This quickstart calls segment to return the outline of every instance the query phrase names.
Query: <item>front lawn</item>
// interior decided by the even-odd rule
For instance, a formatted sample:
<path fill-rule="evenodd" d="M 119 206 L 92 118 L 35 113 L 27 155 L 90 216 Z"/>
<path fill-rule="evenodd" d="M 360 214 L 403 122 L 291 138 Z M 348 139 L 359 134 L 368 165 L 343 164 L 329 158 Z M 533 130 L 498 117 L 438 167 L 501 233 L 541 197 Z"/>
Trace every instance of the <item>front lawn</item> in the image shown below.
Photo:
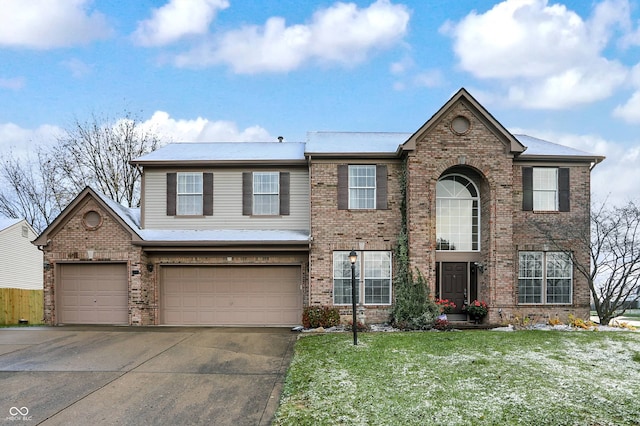
<path fill-rule="evenodd" d="M 358 346 L 353 346 L 352 334 L 346 333 L 304 336 L 296 343 L 294 359 L 288 372 L 281 401 L 274 424 L 279 425 L 528 425 L 640 425 L 640 332 L 480 331 L 445 332 L 360 333 Z"/>

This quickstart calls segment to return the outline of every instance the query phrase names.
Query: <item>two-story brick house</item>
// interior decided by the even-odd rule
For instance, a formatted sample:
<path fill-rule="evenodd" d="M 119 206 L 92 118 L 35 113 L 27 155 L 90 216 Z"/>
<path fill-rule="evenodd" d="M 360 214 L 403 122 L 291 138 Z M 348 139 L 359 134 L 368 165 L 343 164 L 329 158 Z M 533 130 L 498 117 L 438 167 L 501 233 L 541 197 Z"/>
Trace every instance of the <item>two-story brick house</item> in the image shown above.
<path fill-rule="evenodd" d="M 459 310 L 464 302 L 479 298 L 489 303 L 491 323 L 519 315 L 550 317 L 588 316 L 589 290 L 583 277 L 576 272 L 570 257 L 556 247 L 572 244 L 559 234 L 551 241 L 533 222 L 588 225 L 590 169 L 603 158 L 526 136 L 512 135 L 462 88 L 415 133 L 350 133 L 312 132 L 305 143 L 272 142 L 246 143 L 172 144 L 133 161 L 143 172 L 141 209 L 127 209 L 87 187 L 35 241 L 45 252 L 45 320 L 51 324 L 92 323 L 151 325 L 299 325 L 304 305 L 337 305 L 345 316 L 351 312 L 351 268 L 348 253 L 357 250 L 358 314 L 368 323 L 387 321 L 394 298 L 394 252 L 402 224 L 406 222 L 410 263 L 426 277 L 435 295 L 455 301 L 458 307 L 453 319 L 466 319 Z M 573 254 L 585 260 L 586 252 Z"/>

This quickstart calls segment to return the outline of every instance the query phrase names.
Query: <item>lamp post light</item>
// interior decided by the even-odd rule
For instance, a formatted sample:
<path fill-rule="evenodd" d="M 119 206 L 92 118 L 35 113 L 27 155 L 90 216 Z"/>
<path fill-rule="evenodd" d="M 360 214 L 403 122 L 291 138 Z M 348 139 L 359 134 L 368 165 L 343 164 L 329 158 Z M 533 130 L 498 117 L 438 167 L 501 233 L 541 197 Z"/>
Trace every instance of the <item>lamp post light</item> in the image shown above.
<path fill-rule="evenodd" d="M 353 333 L 354 345 L 357 345 L 357 327 L 356 304 L 356 287 L 355 270 L 355 266 L 357 259 L 357 254 L 353 249 L 349 254 L 349 258 L 351 265 L 351 276 L 352 298 L 352 312 L 353 318 L 352 327 Z"/>

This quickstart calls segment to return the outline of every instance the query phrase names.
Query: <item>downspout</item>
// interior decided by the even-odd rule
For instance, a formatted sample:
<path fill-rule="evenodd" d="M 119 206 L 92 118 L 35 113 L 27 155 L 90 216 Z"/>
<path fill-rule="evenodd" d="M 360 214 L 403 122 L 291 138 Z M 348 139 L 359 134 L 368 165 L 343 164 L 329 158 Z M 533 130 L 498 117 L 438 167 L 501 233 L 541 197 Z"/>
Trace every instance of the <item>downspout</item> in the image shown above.
<path fill-rule="evenodd" d="M 311 253 L 313 240 L 312 227 L 312 176 L 311 159 L 311 155 L 307 155 L 308 174 L 309 178 L 308 182 L 309 206 L 308 214 L 309 226 L 308 261 L 307 285 L 308 287 L 308 301 L 307 306 L 311 306 Z"/>

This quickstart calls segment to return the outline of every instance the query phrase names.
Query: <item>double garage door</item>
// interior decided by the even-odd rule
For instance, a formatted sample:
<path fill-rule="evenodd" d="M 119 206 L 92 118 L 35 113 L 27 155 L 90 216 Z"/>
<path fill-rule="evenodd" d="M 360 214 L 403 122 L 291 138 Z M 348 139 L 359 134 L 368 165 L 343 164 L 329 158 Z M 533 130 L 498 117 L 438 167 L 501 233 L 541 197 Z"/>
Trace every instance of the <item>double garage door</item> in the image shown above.
<path fill-rule="evenodd" d="M 301 280 L 301 267 L 294 266 L 161 266 L 160 271 L 160 323 L 170 325 L 288 326 L 300 324 L 302 311 Z M 56 311 L 59 324 L 110 324 L 115 325 L 128 324 L 128 272 L 126 264 L 83 263 L 79 264 L 59 264 Z"/>
<path fill-rule="evenodd" d="M 301 320 L 302 309 L 301 282 L 301 266 L 268 266 L 161 266 L 160 289 L 161 323 L 169 325 L 216 325 L 275 326 L 289 326 L 299 324 Z"/>
<path fill-rule="evenodd" d="M 58 285 L 56 289 L 57 297 L 57 323 L 62 324 L 112 324 L 117 325 L 128 324 L 128 279 L 127 264 L 102 264 L 98 263 L 68 264 L 59 264 Z"/>

